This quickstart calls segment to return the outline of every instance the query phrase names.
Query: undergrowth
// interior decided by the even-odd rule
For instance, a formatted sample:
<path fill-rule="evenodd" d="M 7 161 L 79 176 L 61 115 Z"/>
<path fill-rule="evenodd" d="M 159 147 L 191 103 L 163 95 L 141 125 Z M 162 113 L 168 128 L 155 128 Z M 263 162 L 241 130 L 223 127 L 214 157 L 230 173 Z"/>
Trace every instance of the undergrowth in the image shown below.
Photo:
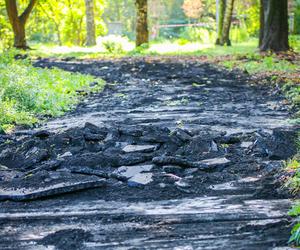
<path fill-rule="evenodd" d="M 299 157 L 294 157 L 296 158 L 292 160 L 287 163 L 286 171 L 288 175 L 285 185 L 294 195 L 298 194 L 300 190 L 300 164 Z M 291 236 L 289 240 L 289 244 L 293 244 L 296 246 L 300 246 L 300 201 L 296 201 L 292 208 L 290 210 L 288 214 L 293 217 L 295 217 L 295 220 L 293 228 L 291 232 Z"/>
<path fill-rule="evenodd" d="M 26 125 L 30 126 L 36 123 L 43 117 L 56 117 L 71 109 L 79 101 L 83 93 L 99 91 L 103 88 L 104 84 L 103 80 L 95 78 L 91 76 L 68 72 L 58 69 L 45 69 L 33 67 L 28 60 L 15 60 L 16 51 L 9 51 L 0 55 L 0 132 L 8 132 L 16 125 Z"/>
<path fill-rule="evenodd" d="M 233 59 L 234 60 L 225 61 L 222 63 L 226 68 L 231 69 L 238 68 L 242 70 L 246 71 L 250 74 L 263 73 L 269 72 L 270 73 L 292 73 L 299 69 L 299 66 L 290 62 L 286 60 L 278 59 L 274 56 L 273 55 L 267 56 L 261 56 L 258 54 L 253 54 L 255 53 L 246 55 L 244 60 L 240 60 L 239 58 Z"/>

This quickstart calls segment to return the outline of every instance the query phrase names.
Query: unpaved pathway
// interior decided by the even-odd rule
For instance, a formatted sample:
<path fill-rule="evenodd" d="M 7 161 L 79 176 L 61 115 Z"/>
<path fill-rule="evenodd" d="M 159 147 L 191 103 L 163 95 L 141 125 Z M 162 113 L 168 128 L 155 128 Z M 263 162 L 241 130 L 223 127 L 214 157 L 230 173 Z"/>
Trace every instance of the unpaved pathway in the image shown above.
<path fill-rule="evenodd" d="M 19 131 L 16 135 L 0 138 L 3 142 L 0 146 L 0 193 L 0 249 L 102 249 L 268 249 L 285 246 L 289 235 L 290 223 L 286 214 L 291 203 L 277 181 L 282 161 L 295 153 L 294 139 L 297 129 L 288 124 L 289 111 L 285 101 L 276 90 L 253 82 L 245 76 L 236 73 L 230 73 L 207 64 L 192 62 L 164 62 L 147 59 L 123 60 L 113 61 L 62 61 L 40 60 L 36 65 L 44 67 L 57 66 L 67 70 L 91 74 L 104 78 L 108 83 L 103 93 L 89 97 L 72 112 L 62 118 L 53 120 L 35 131 Z"/>

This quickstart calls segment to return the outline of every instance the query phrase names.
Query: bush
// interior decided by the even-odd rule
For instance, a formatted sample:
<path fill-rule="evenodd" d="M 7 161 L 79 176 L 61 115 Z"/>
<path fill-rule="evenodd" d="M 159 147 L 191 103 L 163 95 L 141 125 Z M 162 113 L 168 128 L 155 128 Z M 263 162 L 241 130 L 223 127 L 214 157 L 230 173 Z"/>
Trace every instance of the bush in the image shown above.
<path fill-rule="evenodd" d="M 203 42 L 201 43 L 207 44 L 215 42 L 216 37 L 216 33 L 212 29 L 200 27 L 188 27 L 185 32 L 184 31 L 183 37 L 192 41 Z"/>
<path fill-rule="evenodd" d="M 98 91 L 104 86 L 103 81 L 90 76 L 67 72 L 59 69 L 46 69 L 36 68 L 31 65 L 29 61 L 25 60 L 14 60 L 15 52 L 8 52 L 0 55 L 0 130 L 8 130 L 15 125 L 31 125 L 38 121 L 38 117 L 42 116 L 58 116 L 71 109 L 81 99 L 78 90 L 87 92 Z M 90 85 L 92 82 L 97 84 Z"/>
<path fill-rule="evenodd" d="M 236 42 L 236 43 L 248 41 L 249 39 L 249 34 L 247 30 L 247 28 L 243 22 L 240 26 L 233 26 L 231 30 L 230 35 L 232 42 Z"/>
<path fill-rule="evenodd" d="M 109 35 L 109 36 L 97 38 L 97 44 L 101 45 L 108 53 L 117 54 L 122 54 L 126 51 L 131 49 L 127 49 L 132 47 L 132 45 L 127 37 L 125 37 L 114 35 Z"/>

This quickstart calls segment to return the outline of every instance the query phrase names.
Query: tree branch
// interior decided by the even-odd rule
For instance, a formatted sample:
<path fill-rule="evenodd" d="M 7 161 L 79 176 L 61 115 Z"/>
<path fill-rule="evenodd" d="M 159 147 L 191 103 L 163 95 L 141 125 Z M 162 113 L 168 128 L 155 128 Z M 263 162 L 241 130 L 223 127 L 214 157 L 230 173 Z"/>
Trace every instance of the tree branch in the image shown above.
<path fill-rule="evenodd" d="M 30 0 L 30 2 L 27 7 L 24 11 L 19 18 L 20 18 L 20 21 L 25 23 L 27 20 L 34 6 L 37 1 L 38 0 Z"/>

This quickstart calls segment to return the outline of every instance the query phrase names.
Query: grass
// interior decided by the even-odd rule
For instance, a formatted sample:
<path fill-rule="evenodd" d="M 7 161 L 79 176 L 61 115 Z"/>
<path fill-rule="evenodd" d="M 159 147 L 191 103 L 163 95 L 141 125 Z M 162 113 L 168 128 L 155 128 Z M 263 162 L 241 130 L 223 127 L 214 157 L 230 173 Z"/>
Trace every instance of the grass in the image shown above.
<path fill-rule="evenodd" d="M 79 47 L 73 46 L 73 47 L 49 45 L 34 44 L 30 46 L 34 49 L 29 53 L 34 57 L 51 57 L 60 58 L 71 57 L 79 59 L 91 59 L 107 57 L 142 56 L 158 56 L 162 55 L 167 56 L 206 56 L 211 57 L 229 55 L 238 55 L 248 53 L 252 53 L 257 50 L 257 39 L 253 39 L 246 42 L 234 44 L 232 47 L 224 47 L 216 46 L 213 44 L 205 44 L 198 42 L 190 42 L 182 45 L 179 40 L 158 42 L 151 42 L 149 47 L 145 47 L 134 49 L 134 42 L 129 42 L 123 45 L 121 49 L 117 48 L 115 52 L 109 48 L 111 47 L 101 45 L 93 47 Z"/>
<path fill-rule="evenodd" d="M 107 57 L 141 56 L 206 56 L 210 58 L 229 55 L 233 56 L 250 55 L 258 55 L 258 39 L 252 38 L 247 41 L 238 43 L 233 43 L 231 47 L 226 47 L 216 46 L 212 43 L 193 42 L 182 39 L 173 40 L 155 41 L 150 42 L 149 46 L 144 46 L 135 49 L 134 42 L 124 37 L 116 36 L 111 35 L 111 36 L 100 38 L 98 40 L 98 45 L 93 47 L 59 46 L 48 44 L 33 44 L 29 45 L 34 49 L 29 53 L 33 56 L 40 57 L 54 57 L 58 58 L 73 57 L 79 59 L 91 59 Z M 290 43 L 296 52 L 300 52 L 300 36 L 290 36 Z"/>
<path fill-rule="evenodd" d="M 223 62 L 222 65 L 229 69 L 238 68 L 244 71 L 246 71 L 250 74 L 265 73 L 272 73 L 273 75 L 277 73 L 296 73 L 299 69 L 299 65 L 297 65 L 284 59 L 279 59 L 274 56 L 275 55 L 265 56 L 265 57 L 252 54 L 248 54 L 250 55 L 246 55 L 244 60 L 239 60 L 239 58 Z"/>
<path fill-rule="evenodd" d="M 87 93 L 101 90 L 104 86 L 104 82 L 91 76 L 68 72 L 58 69 L 46 69 L 36 68 L 31 65 L 29 61 L 25 60 L 14 60 L 15 52 L 11 51 L 0 55 L 0 131 L 10 132 L 15 125 L 26 125 L 31 126 L 40 120 L 46 117 L 54 117 L 59 116 L 73 107 L 79 102 L 83 91 Z"/>

